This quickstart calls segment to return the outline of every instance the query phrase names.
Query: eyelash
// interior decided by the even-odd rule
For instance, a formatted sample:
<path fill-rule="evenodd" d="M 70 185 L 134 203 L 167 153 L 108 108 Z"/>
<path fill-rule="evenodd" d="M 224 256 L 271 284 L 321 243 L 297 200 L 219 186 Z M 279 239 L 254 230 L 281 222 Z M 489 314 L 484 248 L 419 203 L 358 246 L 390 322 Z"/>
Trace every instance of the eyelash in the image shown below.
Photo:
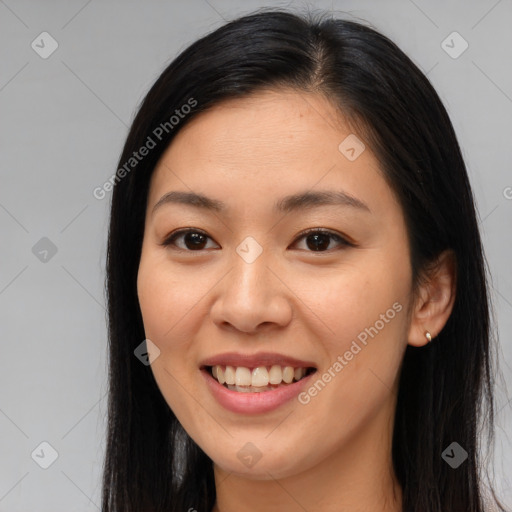
<path fill-rule="evenodd" d="M 170 247 L 174 245 L 173 250 L 192 253 L 195 252 L 204 252 L 204 249 L 192 250 L 176 247 L 174 243 L 176 239 L 189 233 L 194 233 L 203 235 L 211 240 L 211 238 L 203 230 L 192 228 L 184 228 L 186 229 L 181 229 L 173 233 L 164 240 L 160 245 L 166 247 Z M 341 247 L 337 249 L 339 250 L 344 247 L 355 247 L 355 244 L 353 244 L 337 233 L 332 231 L 320 228 L 312 228 L 303 232 L 294 240 L 293 244 L 310 235 L 315 234 L 327 235 L 338 242 Z M 324 253 L 331 253 L 333 249 L 329 249 L 322 251 L 317 251 L 305 250 L 313 254 Z"/>

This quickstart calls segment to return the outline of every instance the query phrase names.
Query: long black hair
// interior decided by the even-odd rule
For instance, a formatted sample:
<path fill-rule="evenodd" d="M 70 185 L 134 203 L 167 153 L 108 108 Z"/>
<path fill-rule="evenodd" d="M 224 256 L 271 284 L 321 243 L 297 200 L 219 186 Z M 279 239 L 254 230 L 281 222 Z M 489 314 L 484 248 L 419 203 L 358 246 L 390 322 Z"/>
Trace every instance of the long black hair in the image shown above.
<path fill-rule="evenodd" d="M 391 460 L 403 492 L 403 509 L 408 512 L 483 512 L 485 507 L 480 440 L 486 426 L 488 444 L 492 441 L 494 411 L 492 390 L 494 365 L 487 270 L 470 185 L 459 145 L 446 110 L 427 78 L 391 40 L 363 23 L 332 18 L 324 13 L 301 15 L 281 10 L 265 9 L 227 23 L 189 46 L 168 65 L 142 101 L 127 137 L 114 180 L 107 257 L 107 285 L 109 324 L 109 381 L 108 424 L 103 479 L 102 509 L 106 512 L 169 512 L 189 510 L 211 512 L 216 497 L 212 461 L 190 438 L 164 400 L 150 369 L 133 355 L 145 337 L 136 286 L 150 177 L 157 163 L 175 135 L 198 114 L 223 101 L 261 90 L 287 88 L 321 94 L 339 109 L 376 154 L 385 177 L 399 199 L 406 220 L 415 287 L 423 271 L 444 249 L 452 249 L 458 262 L 455 306 L 445 327 L 433 342 L 422 348 L 407 346 L 401 370 Z M 440 455 L 455 440 L 469 455 L 461 466 L 453 470 Z M 150 148 L 143 157 L 132 156 L 143 147 Z"/>

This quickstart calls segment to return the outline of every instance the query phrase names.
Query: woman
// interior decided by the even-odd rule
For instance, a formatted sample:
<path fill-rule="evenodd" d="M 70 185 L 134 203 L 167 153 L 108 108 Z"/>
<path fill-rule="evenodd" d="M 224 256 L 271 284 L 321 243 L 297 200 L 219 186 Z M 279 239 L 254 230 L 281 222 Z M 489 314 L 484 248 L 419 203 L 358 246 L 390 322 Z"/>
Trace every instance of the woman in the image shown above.
<path fill-rule="evenodd" d="M 109 424 L 103 486 L 104 511 L 326 511 L 355 510 L 432 512 L 488 510 L 487 492 L 480 478 L 479 427 L 487 419 L 492 437 L 493 404 L 489 309 L 485 266 L 471 189 L 455 133 L 441 101 L 424 75 L 391 41 L 368 27 L 350 21 L 302 17 L 283 11 L 265 11 L 234 20 L 191 45 L 168 66 L 147 94 L 135 118 L 120 159 L 112 203 L 107 264 L 110 342 Z"/>

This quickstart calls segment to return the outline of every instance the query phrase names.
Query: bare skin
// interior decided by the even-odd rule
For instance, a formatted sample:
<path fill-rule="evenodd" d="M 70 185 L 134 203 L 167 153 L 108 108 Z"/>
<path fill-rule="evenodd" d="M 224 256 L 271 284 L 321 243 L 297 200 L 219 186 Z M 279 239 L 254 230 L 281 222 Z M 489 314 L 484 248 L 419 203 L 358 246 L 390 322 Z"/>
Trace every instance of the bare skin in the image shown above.
<path fill-rule="evenodd" d="M 402 209 L 379 170 L 379 162 L 368 147 L 352 162 L 337 147 L 352 132 L 322 96 L 280 89 L 222 103 L 191 121 L 177 135 L 155 169 L 149 191 L 143 247 L 138 276 L 138 292 L 146 336 L 161 350 L 151 367 L 162 394 L 187 432 L 213 461 L 217 495 L 214 512 L 278 512 L 401 511 L 402 494 L 391 464 L 391 445 L 400 365 L 406 345 L 426 345 L 426 330 L 434 336 L 444 327 L 453 307 L 454 267 L 448 254 L 442 255 L 437 270 L 414 296 L 406 228 Z M 213 398 L 200 371 L 201 360 L 225 352 L 252 354 L 262 351 L 279 353 L 315 363 L 318 378 L 331 369 L 331 380 L 319 391 L 288 402 L 271 411 L 251 416 L 226 410 Z M 286 195 L 319 191 L 342 191 L 359 200 L 365 207 L 344 204 L 303 207 L 293 212 L 274 212 L 274 203 Z M 226 211 L 211 211 L 194 206 L 168 202 L 152 210 L 161 197 L 171 191 L 196 192 L 226 203 Z M 333 366 L 372 325 L 376 331 L 360 349 L 333 378 Z M 207 235 L 200 250 L 184 234 L 168 246 L 162 245 L 171 233 L 186 227 Z M 235 251 L 246 237 L 253 237 L 263 252 L 249 264 Z M 262 457 L 250 468 L 237 456 L 247 443 L 253 443 Z M 325 236 L 318 251 L 305 229 L 326 229 L 349 243 Z"/>

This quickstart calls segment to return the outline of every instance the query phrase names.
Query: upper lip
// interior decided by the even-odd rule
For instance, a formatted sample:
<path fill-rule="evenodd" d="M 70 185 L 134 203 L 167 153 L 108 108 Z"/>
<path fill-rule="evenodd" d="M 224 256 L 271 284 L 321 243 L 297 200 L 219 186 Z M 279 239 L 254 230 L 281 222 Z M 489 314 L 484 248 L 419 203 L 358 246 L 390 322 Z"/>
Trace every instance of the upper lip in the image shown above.
<path fill-rule="evenodd" d="M 200 363 L 201 367 L 221 365 L 219 366 L 229 366 L 253 368 L 272 365 L 289 366 L 296 368 L 306 368 L 311 367 L 316 368 L 316 366 L 312 361 L 302 360 L 277 353 L 263 352 L 252 354 L 244 354 L 232 352 L 228 353 L 224 353 L 209 357 Z"/>

